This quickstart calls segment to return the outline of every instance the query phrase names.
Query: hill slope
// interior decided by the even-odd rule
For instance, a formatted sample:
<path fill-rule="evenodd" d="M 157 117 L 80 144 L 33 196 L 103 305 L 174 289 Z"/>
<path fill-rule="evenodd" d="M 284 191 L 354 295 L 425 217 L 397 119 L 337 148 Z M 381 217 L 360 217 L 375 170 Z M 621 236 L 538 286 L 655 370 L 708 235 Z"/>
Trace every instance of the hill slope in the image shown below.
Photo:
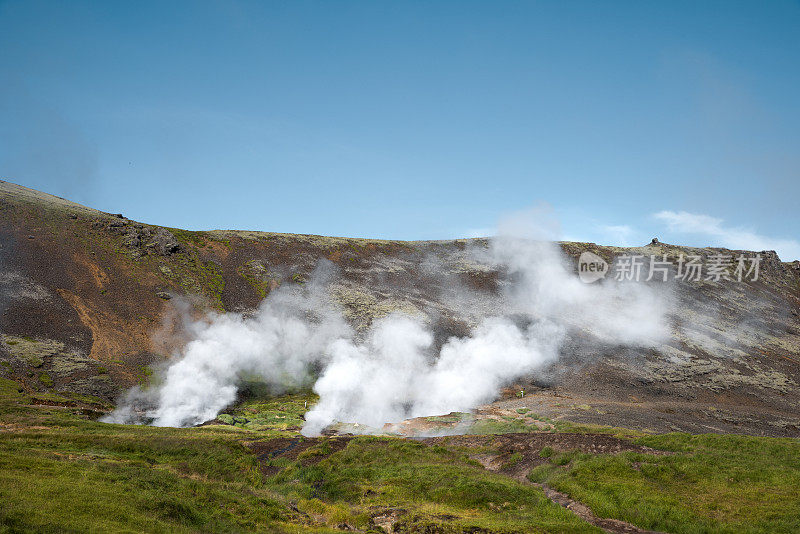
<path fill-rule="evenodd" d="M 355 328 L 363 331 L 374 319 L 396 310 L 429 316 L 438 340 L 468 333 L 478 318 L 500 308 L 503 274 L 474 263 L 470 251 L 488 246 L 486 240 L 408 242 L 233 231 L 193 232 L 150 225 L 92 209 L 7 182 L 0 182 L 0 373 L 22 384 L 27 393 L 69 392 L 112 401 L 126 388 L 148 379 L 151 366 L 169 357 L 181 342 L 178 308 L 186 305 L 195 315 L 207 310 L 248 312 L 276 287 L 307 282 L 322 259 L 334 267 L 325 290 Z M 786 436 L 800 436 L 800 418 L 795 411 L 800 399 L 800 262 L 784 263 L 772 252 L 762 252 L 761 276 L 757 282 L 686 282 L 677 284 L 672 340 L 658 351 L 630 351 L 577 338 L 568 343 L 560 360 L 546 375 L 532 376 L 512 385 L 490 410 L 513 410 L 524 406 L 550 417 L 652 430 L 721 431 Z M 565 254 L 573 258 L 588 250 L 608 260 L 622 253 L 667 255 L 733 253 L 719 249 L 695 249 L 658 243 L 632 250 L 584 243 L 560 243 Z M 525 399 L 515 398 L 511 392 L 525 387 Z"/>

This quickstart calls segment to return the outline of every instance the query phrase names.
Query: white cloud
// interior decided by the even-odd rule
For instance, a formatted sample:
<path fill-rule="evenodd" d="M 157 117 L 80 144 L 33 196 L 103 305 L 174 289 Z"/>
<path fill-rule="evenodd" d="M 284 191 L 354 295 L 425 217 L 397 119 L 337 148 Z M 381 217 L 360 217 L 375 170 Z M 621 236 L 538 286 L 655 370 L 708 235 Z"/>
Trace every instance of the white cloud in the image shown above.
<path fill-rule="evenodd" d="M 800 242 L 793 239 L 773 238 L 759 234 L 747 228 L 724 226 L 724 220 L 707 215 L 684 212 L 677 212 L 665 210 L 654 214 L 654 218 L 665 223 L 669 231 L 678 233 L 703 235 L 712 238 L 712 244 L 732 249 L 738 249 L 755 251 L 768 250 L 775 250 L 784 262 L 800 258 Z"/>

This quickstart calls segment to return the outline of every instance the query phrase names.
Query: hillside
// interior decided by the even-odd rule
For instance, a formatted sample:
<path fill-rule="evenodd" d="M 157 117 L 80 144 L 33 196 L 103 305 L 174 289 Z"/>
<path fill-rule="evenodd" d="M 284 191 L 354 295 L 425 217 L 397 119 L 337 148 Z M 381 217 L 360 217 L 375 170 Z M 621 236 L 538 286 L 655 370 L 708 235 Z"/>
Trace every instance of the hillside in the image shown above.
<path fill-rule="evenodd" d="M 487 240 L 404 242 L 226 230 L 197 232 L 155 226 L 89 208 L 8 182 L 0 182 L 0 317 L 2 376 L 20 383 L 24 393 L 46 401 L 48 395 L 65 397 L 98 410 L 108 408 L 127 387 L 149 381 L 153 367 L 172 356 L 183 340 L 178 310 L 187 305 L 195 316 L 209 310 L 250 313 L 275 288 L 307 284 L 322 259 L 329 268 L 324 290 L 357 331 L 364 331 L 375 319 L 396 311 L 426 316 L 439 340 L 467 335 L 480 318 L 502 307 L 503 274 L 474 262 L 473 250 L 487 248 Z M 511 383 L 495 404 L 481 408 L 485 414 L 512 412 L 523 406 L 549 418 L 651 431 L 731 432 L 773 436 L 800 436 L 800 316 L 800 262 L 781 262 L 774 252 L 764 251 L 759 281 L 681 282 L 676 285 L 671 340 L 657 350 L 634 350 L 605 345 L 579 333 L 566 344 L 560 359 L 545 372 Z M 565 255 L 574 259 L 587 250 L 609 260 L 620 254 L 701 255 L 741 253 L 712 248 L 698 249 L 657 243 L 631 250 L 583 243 L 559 243 Z M 523 388 L 527 392 L 523 400 L 513 395 Z"/>
<path fill-rule="evenodd" d="M 511 289 L 520 283 L 521 271 L 484 260 L 495 243 L 484 239 L 428 242 L 403 242 L 233 231 L 192 232 L 141 223 L 0 181 L 0 527 L 0 532 L 332 532 L 458 534 L 529 532 L 689 533 L 694 532 L 793 532 L 798 531 L 800 403 L 800 262 L 785 263 L 765 250 L 758 280 L 688 280 L 666 285 L 649 281 L 643 298 L 625 300 L 629 285 L 608 294 L 638 306 L 631 311 L 608 305 L 602 291 L 585 293 L 580 282 L 534 286 L 533 298 L 559 306 L 583 296 L 558 319 L 566 326 L 557 357 L 512 381 L 472 412 L 432 413 L 404 420 L 365 437 L 359 423 L 341 418 L 311 438 L 300 433 L 327 396 L 302 386 L 284 394 L 265 394 L 258 376 L 243 375 L 240 396 L 202 425 L 179 428 L 100 423 L 133 385 L 147 392 L 163 388 L 166 365 L 186 361 L 186 349 L 204 332 L 223 325 L 245 325 L 269 338 L 269 321 L 281 316 L 280 298 L 312 294 L 311 316 L 331 313 L 353 333 L 353 349 L 399 312 L 427 326 L 437 349 L 476 341 L 487 317 L 506 316 L 509 333 L 538 322 L 530 316 L 549 313 L 545 305 L 518 314 Z M 590 251 L 609 262 L 625 254 L 710 257 L 742 252 L 682 247 L 655 242 L 645 247 L 623 249 L 586 243 L 558 243 L 572 280 L 580 254 Z M 248 329 L 233 329 L 209 354 L 218 371 L 234 364 L 223 357 L 227 345 L 250 344 Z M 664 319 L 666 330 L 658 345 L 625 342 L 653 325 L 650 315 Z M 301 331 L 299 350 L 273 372 L 279 376 L 326 323 L 309 319 Z M 495 367 L 511 364 L 503 343 L 487 360 Z M 392 360 L 388 379 L 400 380 L 405 362 Z M 457 388 L 478 388 L 482 376 L 473 374 Z M 387 396 L 385 383 L 366 385 L 366 392 Z M 603 336 L 604 326 L 624 329 L 620 335 Z M 247 351 L 272 363 L 270 354 L 248 347 Z M 513 260 L 523 265 L 538 259 L 523 255 Z M 546 342 L 556 335 L 547 330 L 535 340 Z M 402 345 L 407 337 L 402 329 L 393 344 Z M 357 363 L 374 366 L 375 353 Z M 605 317 L 612 309 L 628 318 Z M 478 367 L 489 376 L 498 369 Z"/>

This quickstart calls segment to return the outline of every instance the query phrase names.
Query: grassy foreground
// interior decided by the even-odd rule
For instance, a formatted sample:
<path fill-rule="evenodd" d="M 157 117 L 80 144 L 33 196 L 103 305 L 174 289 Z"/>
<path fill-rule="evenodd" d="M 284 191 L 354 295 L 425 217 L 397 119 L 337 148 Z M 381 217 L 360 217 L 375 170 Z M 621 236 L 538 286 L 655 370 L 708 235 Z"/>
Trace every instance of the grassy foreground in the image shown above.
<path fill-rule="evenodd" d="M 308 397 L 297 396 L 250 403 L 231 412 L 232 424 L 183 429 L 111 425 L 93 422 L 84 407 L 63 398 L 65 407 L 36 404 L 11 381 L 0 379 L 0 532 L 328 532 L 346 529 L 379 532 L 382 526 L 375 516 L 395 514 L 395 532 L 600 532 L 596 528 L 546 498 L 539 488 L 484 469 L 471 456 L 492 451 L 420 443 L 396 438 L 360 437 L 336 449 L 330 440 L 321 440 L 292 459 L 279 457 L 268 462 L 269 474 L 263 473 L 247 442 L 294 434 Z M 637 442 L 674 453 L 669 455 L 556 453 L 542 451 L 548 462 L 532 470 L 529 478 L 545 483 L 590 506 L 596 515 L 623 519 L 641 527 L 676 532 L 800 532 L 800 441 L 713 435 L 709 436 L 673 435 L 636 437 Z"/>
<path fill-rule="evenodd" d="M 675 452 L 670 455 L 652 455 L 627 452 L 615 455 L 564 454 L 554 458 L 550 463 L 536 468 L 528 475 L 532 481 L 543 482 L 587 505 L 598 515 L 624 520 L 645 528 L 669 532 L 729 532 L 800 533 L 800 441 L 793 439 L 760 438 L 752 436 L 667 434 L 641 437 L 635 442 L 657 449 Z"/>

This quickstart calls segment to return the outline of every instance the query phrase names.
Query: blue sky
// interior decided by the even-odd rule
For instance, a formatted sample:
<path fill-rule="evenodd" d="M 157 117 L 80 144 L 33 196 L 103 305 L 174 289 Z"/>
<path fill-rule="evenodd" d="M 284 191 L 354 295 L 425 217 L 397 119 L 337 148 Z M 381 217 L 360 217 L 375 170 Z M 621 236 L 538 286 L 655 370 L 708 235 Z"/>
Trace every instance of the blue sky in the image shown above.
<path fill-rule="evenodd" d="M 563 237 L 612 244 L 642 244 L 655 235 L 665 242 L 777 250 L 785 261 L 800 257 L 800 2 L 767 2 L 463 2 L 23 2 L 0 0 L 0 175 L 6 179 L 146 222 L 193 229 L 227 228 L 405 239 L 448 238 L 486 233 L 506 213 L 545 203 L 559 215 Z"/>

